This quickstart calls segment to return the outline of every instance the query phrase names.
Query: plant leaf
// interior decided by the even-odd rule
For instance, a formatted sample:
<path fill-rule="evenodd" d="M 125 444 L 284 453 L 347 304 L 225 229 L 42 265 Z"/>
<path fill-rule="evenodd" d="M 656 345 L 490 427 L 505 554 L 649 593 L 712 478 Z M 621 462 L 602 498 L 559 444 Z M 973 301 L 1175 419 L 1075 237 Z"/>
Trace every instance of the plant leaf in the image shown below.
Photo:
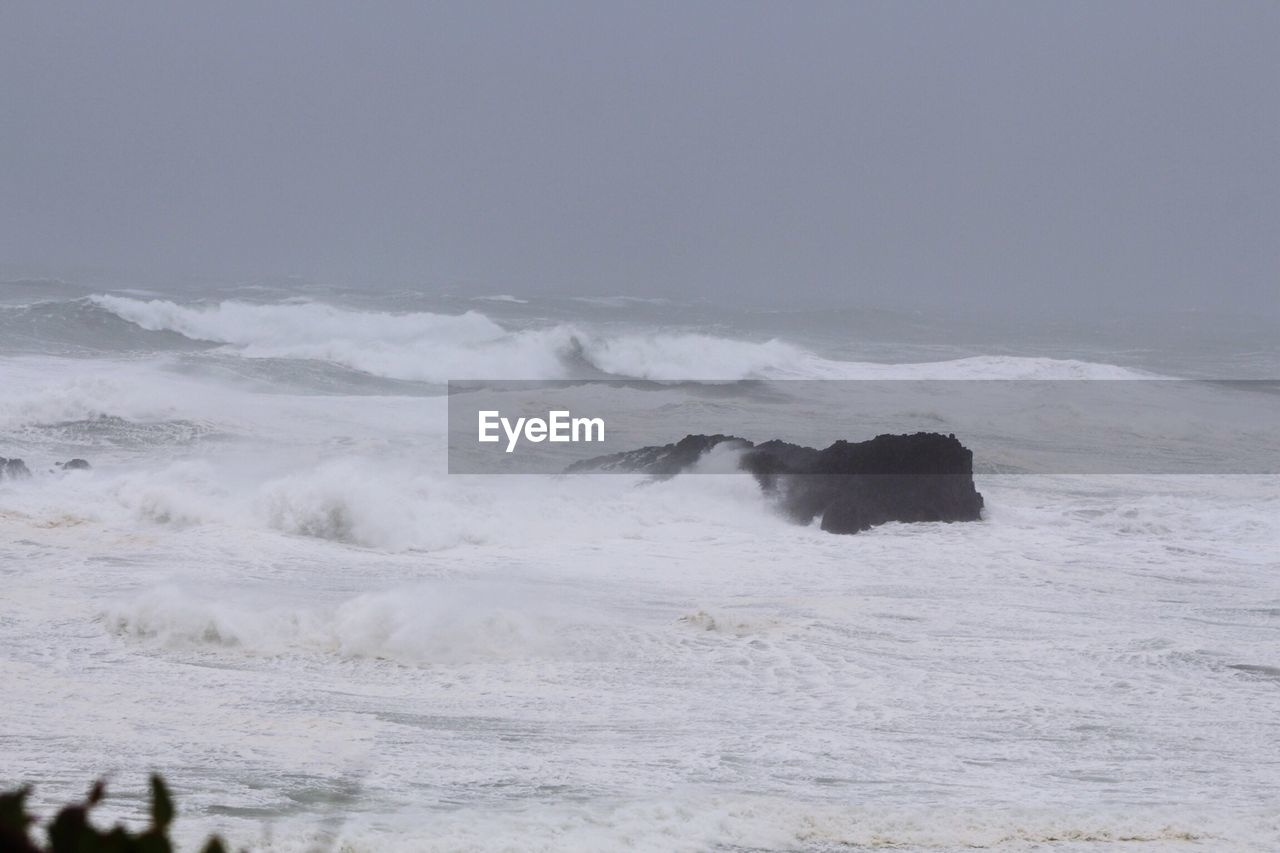
<path fill-rule="evenodd" d="M 165 831 L 174 818 L 174 808 L 166 785 L 158 774 L 153 774 L 151 778 L 152 805 L 151 812 L 152 822 L 154 829 L 162 833 Z"/>

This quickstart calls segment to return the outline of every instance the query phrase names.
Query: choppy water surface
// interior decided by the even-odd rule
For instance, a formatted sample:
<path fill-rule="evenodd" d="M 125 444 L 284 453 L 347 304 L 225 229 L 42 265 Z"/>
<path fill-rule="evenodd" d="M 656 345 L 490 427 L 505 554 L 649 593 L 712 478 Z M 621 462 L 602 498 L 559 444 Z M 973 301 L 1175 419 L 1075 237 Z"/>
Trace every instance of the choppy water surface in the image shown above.
<path fill-rule="evenodd" d="M 1078 342 L 1064 351 L 985 352 L 917 340 L 845 342 L 818 321 L 760 319 L 649 303 L 382 298 L 381 304 L 260 291 L 210 300 L 29 285 L 10 289 L 0 310 L 0 455 L 25 457 L 36 476 L 0 485 L 0 678 L 0 754 L 6 782 L 32 780 L 42 807 L 79 794 L 91 777 L 110 774 L 117 797 L 109 814 L 137 818 L 146 771 L 158 768 L 173 782 L 190 836 L 215 829 L 268 850 L 347 849 L 935 850 L 1276 849 L 1280 721 L 1280 481 L 1260 476 L 979 476 L 988 518 L 965 525 L 889 525 L 855 537 L 834 537 L 778 519 L 747 477 L 684 477 L 649 485 L 626 478 L 456 477 L 443 473 L 443 380 L 467 377 L 852 378 L 904 371 L 914 377 L 1107 378 L 1177 372 L 1176 359 L 1122 358 Z M 1269 364 L 1265 348 L 1233 365 L 1243 375 Z M 53 462 L 86 456 L 93 470 L 61 473 Z"/>

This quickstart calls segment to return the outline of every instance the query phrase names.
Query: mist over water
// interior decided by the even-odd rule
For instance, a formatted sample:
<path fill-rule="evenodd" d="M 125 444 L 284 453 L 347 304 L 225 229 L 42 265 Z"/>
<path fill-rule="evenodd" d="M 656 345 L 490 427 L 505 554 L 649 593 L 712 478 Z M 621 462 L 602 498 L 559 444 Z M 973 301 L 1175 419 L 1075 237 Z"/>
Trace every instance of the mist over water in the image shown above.
<path fill-rule="evenodd" d="M 1152 316 L 1221 312 L 1280 321 L 1274 294 L 1280 209 L 1280 170 L 1275 153 L 1280 16 L 1266 2 L 1014 5 L 980 0 L 962 4 L 813 2 L 799 8 L 763 3 L 639 4 L 556 2 L 451 5 L 383 0 L 354 12 L 344 4 L 296 1 L 138 9 L 60 8 L 14 0 L 0 32 L 0 106 L 12 130 L 0 138 L 0 277 L 54 276 L 133 288 L 292 276 L 369 288 L 391 283 L 468 294 L 627 296 L 823 309 L 882 304 L 899 308 L 1100 320 L 1121 312 Z"/>

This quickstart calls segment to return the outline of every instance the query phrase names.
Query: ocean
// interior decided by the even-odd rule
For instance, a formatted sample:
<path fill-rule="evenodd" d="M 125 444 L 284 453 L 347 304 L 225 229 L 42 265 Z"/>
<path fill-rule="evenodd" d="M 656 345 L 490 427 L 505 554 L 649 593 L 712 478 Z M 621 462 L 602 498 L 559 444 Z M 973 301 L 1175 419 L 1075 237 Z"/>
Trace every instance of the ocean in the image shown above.
<path fill-rule="evenodd" d="M 782 310 L 634 298 L 477 296 L 305 285 L 287 280 L 229 287 L 104 288 L 41 280 L 0 284 L 0 456 L 24 458 L 32 478 L 0 481 L 0 766 L 5 784 L 28 781 L 43 814 L 105 775 L 111 794 L 103 818 L 142 821 L 147 773 L 161 771 L 176 792 L 179 834 L 190 842 L 213 831 L 254 850 L 917 851 L 1275 850 L 1280 847 L 1280 477 L 1273 474 L 976 474 L 987 505 L 981 523 L 889 525 L 840 537 L 781 519 L 746 473 L 649 482 L 639 477 L 472 476 L 446 473 L 446 383 L 452 379 L 1274 379 L 1280 372 L 1275 329 L 1200 316 L 1039 324 L 864 309 Z M 697 408 L 724 432 L 790 439 L 787 424 L 750 424 L 726 401 Z M 831 438 L 868 439 L 851 424 L 825 424 Z M 89 470 L 59 469 L 71 457 L 89 460 Z"/>

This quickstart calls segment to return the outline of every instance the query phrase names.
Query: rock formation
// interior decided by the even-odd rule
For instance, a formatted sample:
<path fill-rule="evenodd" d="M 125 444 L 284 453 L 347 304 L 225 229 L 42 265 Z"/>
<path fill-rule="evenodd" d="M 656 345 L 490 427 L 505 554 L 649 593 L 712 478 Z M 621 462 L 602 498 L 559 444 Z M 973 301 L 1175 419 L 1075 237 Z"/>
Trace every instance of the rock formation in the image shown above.
<path fill-rule="evenodd" d="M 820 517 L 822 530 L 834 533 L 855 533 L 886 522 L 965 521 L 979 520 L 984 500 L 972 481 L 972 453 L 953 436 L 922 432 L 911 435 L 882 435 L 865 442 L 839 441 L 821 450 L 774 440 L 757 445 L 742 438 L 725 435 L 690 435 L 673 444 L 643 448 L 577 462 L 568 468 L 569 473 L 625 471 L 669 477 L 691 468 L 705 452 L 725 442 L 742 449 L 739 467 L 752 473 L 765 492 L 777 499 L 786 516 L 805 525 Z"/>
<path fill-rule="evenodd" d="M 23 479 L 31 477 L 31 473 L 22 459 L 17 458 L 7 459 L 0 456 L 0 480 L 7 479 Z"/>

